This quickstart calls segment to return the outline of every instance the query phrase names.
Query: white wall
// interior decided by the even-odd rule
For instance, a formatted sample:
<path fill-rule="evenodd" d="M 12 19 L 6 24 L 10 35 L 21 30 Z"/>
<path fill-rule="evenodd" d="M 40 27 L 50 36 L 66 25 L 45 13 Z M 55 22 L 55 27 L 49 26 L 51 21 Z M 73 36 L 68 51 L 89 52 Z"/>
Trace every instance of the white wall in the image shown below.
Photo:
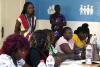
<path fill-rule="evenodd" d="M 1 43 L 1 0 L 0 1 L 0 45 Z"/>
<path fill-rule="evenodd" d="M 3 25 L 4 29 L 4 37 L 5 38 L 1 39 L 1 41 L 0 43 L 3 44 L 1 43 L 6 37 L 14 32 L 15 25 L 17 17 L 20 15 L 23 5 L 25 2 L 25 0 L 0 0 L 0 7 L 1 5 L 0 10 L 1 8 L 0 13 L 1 14 L 0 17 L 1 21 L 0 19 L 1 23 L 0 26 L 1 24 L 0 29 L 0 35 L 1 33 L 1 28 Z M 1 38 L 1 37 L 0 36 L 0 38 Z"/>

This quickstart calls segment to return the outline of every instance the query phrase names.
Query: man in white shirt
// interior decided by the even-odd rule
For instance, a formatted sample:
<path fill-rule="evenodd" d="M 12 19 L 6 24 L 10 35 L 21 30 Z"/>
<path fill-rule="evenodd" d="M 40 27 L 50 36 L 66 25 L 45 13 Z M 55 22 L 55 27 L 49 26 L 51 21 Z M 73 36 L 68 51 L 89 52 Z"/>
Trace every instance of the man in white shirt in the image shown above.
<path fill-rule="evenodd" d="M 73 33 L 71 28 L 67 27 L 66 26 L 63 30 L 63 36 L 59 38 L 59 39 L 56 43 L 56 48 L 59 53 L 65 53 L 63 54 L 73 53 L 74 47 L 74 42 L 72 41 L 72 37 Z"/>

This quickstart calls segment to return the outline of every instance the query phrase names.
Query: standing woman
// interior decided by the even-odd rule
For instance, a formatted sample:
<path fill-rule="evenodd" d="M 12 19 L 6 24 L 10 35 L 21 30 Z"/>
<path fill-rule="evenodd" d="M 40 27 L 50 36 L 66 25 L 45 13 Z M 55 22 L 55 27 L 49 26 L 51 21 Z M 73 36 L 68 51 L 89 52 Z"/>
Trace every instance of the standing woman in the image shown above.
<path fill-rule="evenodd" d="M 27 38 L 29 41 L 30 39 L 32 32 L 34 32 L 34 30 L 36 26 L 36 17 L 34 15 L 34 7 L 32 3 L 30 2 L 26 2 L 24 5 L 21 15 L 18 17 L 15 27 L 15 32 L 16 34 L 20 34 Z"/>

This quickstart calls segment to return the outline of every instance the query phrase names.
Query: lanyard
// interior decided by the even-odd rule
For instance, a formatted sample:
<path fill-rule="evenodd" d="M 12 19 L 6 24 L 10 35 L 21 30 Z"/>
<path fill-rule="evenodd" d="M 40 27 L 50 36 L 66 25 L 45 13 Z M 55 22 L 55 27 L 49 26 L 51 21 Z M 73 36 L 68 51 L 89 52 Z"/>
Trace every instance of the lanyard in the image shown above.
<path fill-rule="evenodd" d="M 30 33 L 32 33 L 32 17 L 30 18 L 27 17 L 29 16 L 25 15 L 28 23 Z"/>
<path fill-rule="evenodd" d="M 32 17 L 30 18 L 29 19 L 27 15 L 25 15 L 29 26 L 30 28 L 32 25 Z"/>

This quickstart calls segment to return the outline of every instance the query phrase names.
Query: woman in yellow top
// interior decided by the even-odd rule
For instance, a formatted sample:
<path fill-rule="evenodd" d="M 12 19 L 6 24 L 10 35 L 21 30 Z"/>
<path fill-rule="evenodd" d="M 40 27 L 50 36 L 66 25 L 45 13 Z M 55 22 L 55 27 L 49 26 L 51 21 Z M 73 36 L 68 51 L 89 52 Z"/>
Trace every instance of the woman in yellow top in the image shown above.
<path fill-rule="evenodd" d="M 75 44 L 78 48 L 84 48 L 86 44 L 86 41 L 85 41 L 87 37 L 85 31 L 83 27 L 78 27 L 78 29 L 74 32 L 75 34 L 74 33 L 72 38 Z"/>
<path fill-rule="evenodd" d="M 73 37 L 72 38 L 74 42 L 77 47 L 82 48 L 85 46 L 86 42 L 84 41 L 85 40 L 81 41 L 77 34 L 73 34 Z"/>

